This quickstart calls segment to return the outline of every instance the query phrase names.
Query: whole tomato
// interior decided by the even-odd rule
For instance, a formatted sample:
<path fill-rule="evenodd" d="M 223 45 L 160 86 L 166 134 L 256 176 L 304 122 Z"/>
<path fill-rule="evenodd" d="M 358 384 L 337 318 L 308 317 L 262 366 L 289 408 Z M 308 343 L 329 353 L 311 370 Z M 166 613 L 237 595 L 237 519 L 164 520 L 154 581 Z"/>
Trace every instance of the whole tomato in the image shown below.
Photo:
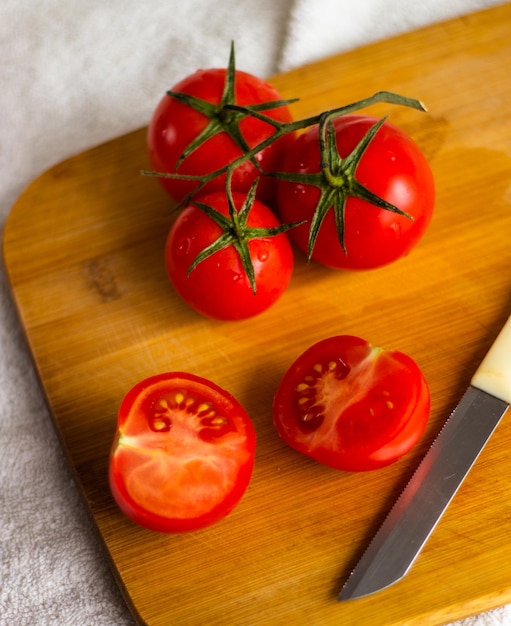
<path fill-rule="evenodd" d="M 291 365 L 283 377 L 274 398 L 273 413 L 274 424 L 279 435 L 292 448 L 332 468 L 347 471 L 360 471 L 376 469 L 393 462 L 408 452 L 418 441 L 423 433 L 429 416 L 430 394 L 425 378 L 415 361 L 401 352 L 374 348 L 364 339 L 347 335 L 341 335 L 322 340 L 310 347 Z"/>
<path fill-rule="evenodd" d="M 255 185 L 250 194 L 215 192 L 200 196 L 180 213 L 172 226 L 167 239 L 165 251 L 166 269 L 170 280 L 178 294 L 194 309 L 205 316 L 221 320 L 240 320 L 259 314 L 277 301 L 286 289 L 291 279 L 294 263 L 293 252 L 286 233 L 287 226 L 282 226 L 270 208 L 253 197 Z"/>
<path fill-rule="evenodd" d="M 313 126 L 294 139 L 285 156 L 279 182 L 277 196 L 278 211 L 282 221 L 306 221 L 294 230 L 289 235 L 300 249 L 317 262 L 338 269 L 371 269 L 390 263 L 409 253 L 426 231 L 433 214 L 435 194 L 433 173 L 425 157 L 414 141 L 402 131 L 386 121 L 359 115 L 344 115 L 334 119 L 327 127 L 326 139 L 322 147 L 319 125 Z"/>
<path fill-rule="evenodd" d="M 232 49 L 228 68 L 200 69 L 177 83 L 162 99 L 155 109 L 148 128 L 147 139 L 150 160 L 155 172 L 197 176 L 204 176 L 227 165 L 272 135 L 275 130 L 271 124 L 241 112 L 229 110 L 227 105 L 234 104 L 243 106 L 261 113 L 270 118 L 284 122 L 292 119 L 287 103 L 269 83 L 253 75 L 235 69 Z M 285 135 L 236 168 L 230 184 L 233 190 L 247 192 L 261 172 L 268 172 L 276 170 L 292 137 Z M 159 178 L 163 186 L 178 203 L 197 188 L 199 181 L 167 178 Z M 265 202 L 272 201 L 275 181 L 264 178 L 258 188 L 258 197 Z M 224 175 L 214 178 L 201 189 L 201 193 L 224 189 L 226 180 Z"/>
<path fill-rule="evenodd" d="M 241 499 L 250 481 L 253 469 L 256 439 L 253 425 L 245 410 L 232 395 L 207 379 L 183 372 L 171 372 L 153 376 L 138 383 L 127 393 L 119 409 L 117 429 L 110 455 L 109 476 L 111 491 L 118 506 L 135 523 L 154 531 L 173 533 L 196 530 L 211 525 L 226 516 Z"/>

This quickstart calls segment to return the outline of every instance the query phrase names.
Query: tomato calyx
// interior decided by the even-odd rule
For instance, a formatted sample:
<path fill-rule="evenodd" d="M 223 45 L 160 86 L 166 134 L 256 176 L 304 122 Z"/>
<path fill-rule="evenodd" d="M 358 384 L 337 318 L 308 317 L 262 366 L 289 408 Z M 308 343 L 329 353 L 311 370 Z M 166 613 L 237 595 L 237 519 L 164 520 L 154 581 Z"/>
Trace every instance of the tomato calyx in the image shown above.
<path fill-rule="evenodd" d="M 178 170 L 181 163 L 193 152 L 214 136 L 220 133 L 226 133 L 239 148 L 243 154 L 251 153 L 249 159 L 257 169 L 261 169 L 255 157 L 256 153 L 252 153 L 240 129 L 240 122 L 246 117 L 258 112 L 270 110 L 286 106 L 296 101 L 298 99 L 286 100 L 277 100 L 245 106 L 242 111 L 231 108 L 236 102 L 235 85 L 236 73 L 234 43 L 231 43 L 230 53 L 223 93 L 219 104 L 212 103 L 189 94 L 170 90 L 166 92 L 168 96 L 204 115 L 210 121 L 206 126 L 185 149 L 177 161 L 176 170 Z"/>
<path fill-rule="evenodd" d="M 197 181 L 197 186 L 177 205 L 176 210 L 182 207 L 193 197 L 198 195 L 207 183 L 237 168 L 247 161 L 253 161 L 257 154 L 285 136 L 308 128 L 315 125 L 320 124 L 325 128 L 326 123 L 337 117 L 349 114 L 378 103 L 384 103 L 407 107 L 420 111 L 426 111 L 425 105 L 418 100 L 387 91 L 379 91 L 368 97 L 352 103 L 306 118 L 289 122 L 272 119 L 260 108 L 272 103 L 276 107 L 297 101 L 296 99 L 262 104 L 250 107 L 239 105 L 234 102 L 224 102 L 223 107 L 223 114 L 234 113 L 243 117 L 250 116 L 273 126 L 274 132 L 264 140 L 255 146 L 243 152 L 238 158 L 222 167 L 207 174 L 185 174 L 142 170 L 140 175 L 152 177 L 180 180 Z M 279 178 L 288 173 L 275 172 L 264 173 L 264 176 Z M 397 208 L 390 205 L 387 209 L 391 210 Z M 302 178 L 299 182 L 304 182 Z"/>
<path fill-rule="evenodd" d="M 289 223 L 270 228 L 258 227 L 249 227 L 248 218 L 256 197 L 257 179 L 245 197 L 242 205 L 238 210 L 235 205 L 230 184 L 230 178 L 233 170 L 229 170 L 227 178 L 226 191 L 229 210 L 229 217 L 227 217 L 211 206 L 198 200 L 192 201 L 194 205 L 201 210 L 219 226 L 222 231 L 219 237 L 199 253 L 190 266 L 187 273 L 188 275 L 204 260 L 219 251 L 230 246 L 234 248 L 239 256 L 244 271 L 249 281 L 254 296 L 257 291 L 254 269 L 249 247 L 249 242 L 254 239 L 260 239 L 277 236 L 302 223 L 302 222 Z"/>
<path fill-rule="evenodd" d="M 367 148 L 387 118 L 381 118 L 371 127 L 357 145 L 347 157 L 342 158 L 339 153 L 333 121 L 335 115 L 327 112 L 321 118 L 318 125 L 318 136 L 320 155 L 320 171 L 316 173 L 303 173 L 281 172 L 271 174 L 271 176 L 289 182 L 316 186 L 321 192 L 310 224 L 307 253 L 307 261 L 311 260 L 318 234 L 324 219 L 330 209 L 333 209 L 338 239 L 345 254 L 348 254 L 345 241 L 345 212 L 347 200 L 351 197 L 359 198 L 381 209 L 399 214 L 413 221 L 412 216 L 371 191 L 357 180 L 356 175 L 357 168 Z"/>

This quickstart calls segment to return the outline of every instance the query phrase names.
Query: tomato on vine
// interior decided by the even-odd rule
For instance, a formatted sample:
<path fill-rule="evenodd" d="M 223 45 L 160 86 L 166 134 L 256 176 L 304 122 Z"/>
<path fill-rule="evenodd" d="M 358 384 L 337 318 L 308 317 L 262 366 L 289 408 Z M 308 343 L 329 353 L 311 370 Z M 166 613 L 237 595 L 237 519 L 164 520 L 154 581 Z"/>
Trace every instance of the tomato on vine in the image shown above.
<path fill-rule="evenodd" d="M 177 217 L 168 235 L 165 251 L 165 264 L 170 281 L 181 298 L 198 312 L 208 317 L 221 320 L 239 320 L 254 316 L 264 311 L 276 302 L 286 290 L 292 275 L 294 264 L 293 252 L 286 233 L 295 224 L 281 225 L 271 209 L 255 198 L 257 182 L 247 194 L 227 191 L 214 192 L 199 197 L 188 205 Z"/>
<path fill-rule="evenodd" d="M 401 352 L 375 348 L 363 339 L 347 335 L 341 335 L 322 340 L 307 349 L 289 368 L 280 382 L 273 404 L 273 421 L 278 434 L 292 448 L 332 468 L 347 471 L 362 471 L 376 469 L 392 463 L 412 449 L 423 433 L 429 416 L 430 394 L 426 380 L 416 361 Z"/>
<path fill-rule="evenodd" d="M 435 194 L 433 174 L 425 157 L 413 140 L 402 131 L 385 120 L 358 115 L 342 115 L 335 117 L 325 114 L 319 124 L 310 127 L 303 133 L 295 137 L 284 159 L 281 172 L 274 175 L 280 179 L 277 195 L 278 214 L 283 221 L 304 221 L 302 225 L 292 231 L 289 236 L 309 258 L 335 269 L 371 269 L 390 263 L 409 253 L 426 231 L 433 214 Z"/>
<path fill-rule="evenodd" d="M 120 509 L 135 523 L 154 531 L 173 533 L 197 530 L 217 522 L 230 513 L 244 495 L 251 478 L 254 462 L 256 439 L 253 425 L 244 408 L 231 394 L 210 381 L 188 373 L 171 372 L 153 376 L 141 381 L 128 392 L 121 404 L 118 416 L 117 430 L 110 454 L 109 481 L 112 494 Z"/>
<path fill-rule="evenodd" d="M 264 117 L 283 122 L 289 122 L 292 118 L 288 105 L 291 101 L 282 99 L 278 92 L 267 82 L 255 76 L 235 68 L 234 46 L 231 46 L 228 68 L 201 69 L 181 80 L 164 96 L 155 109 L 148 128 L 147 139 L 150 161 L 154 170 L 159 173 L 180 174 L 182 178 L 159 176 L 160 182 L 176 201 L 180 202 L 201 186 L 200 193 L 225 189 L 225 175 L 216 176 L 203 185 L 197 177 L 207 175 L 227 165 L 267 139 L 274 133 L 275 129 Z M 286 135 L 268 145 L 239 165 L 233 174 L 231 184 L 233 190 L 247 192 L 262 172 L 268 172 L 276 170 L 292 137 Z M 258 197 L 268 203 L 273 197 L 275 182 L 265 178 L 258 187 Z M 252 112 L 265 114 L 261 119 L 251 116 Z M 243 106 L 243 111 L 231 109 L 231 105 Z"/>

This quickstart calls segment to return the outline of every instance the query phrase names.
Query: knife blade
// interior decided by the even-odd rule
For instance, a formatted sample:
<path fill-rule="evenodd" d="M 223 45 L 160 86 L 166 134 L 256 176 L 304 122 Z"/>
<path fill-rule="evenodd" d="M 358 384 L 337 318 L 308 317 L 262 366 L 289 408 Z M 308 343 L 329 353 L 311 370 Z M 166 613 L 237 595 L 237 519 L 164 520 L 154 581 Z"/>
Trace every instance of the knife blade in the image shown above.
<path fill-rule="evenodd" d="M 338 597 L 339 601 L 363 597 L 386 588 L 400 580 L 407 574 L 484 447 L 511 405 L 511 316 L 504 326 L 473 376 L 469 387 L 439 433 L 342 588 Z"/>

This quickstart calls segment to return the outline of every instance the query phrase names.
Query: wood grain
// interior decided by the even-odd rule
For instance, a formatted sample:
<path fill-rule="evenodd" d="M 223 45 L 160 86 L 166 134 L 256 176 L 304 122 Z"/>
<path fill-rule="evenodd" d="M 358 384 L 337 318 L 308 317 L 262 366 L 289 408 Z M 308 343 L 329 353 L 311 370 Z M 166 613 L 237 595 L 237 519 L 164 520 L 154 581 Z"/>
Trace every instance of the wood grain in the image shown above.
<path fill-rule="evenodd" d="M 273 82 L 285 97 L 301 97 L 293 111 L 298 118 L 345 104 L 384 88 L 421 99 L 429 107 L 427 114 L 380 105 L 369 112 L 391 114 L 391 120 L 415 137 L 428 156 L 435 173 L 438 197 L 435 216 L 427 235 L 409 257 L 383 269 L 362 273 L 340 273 L 304 263 L 299 256 L 290 289 L 274 308 L 251 321 L 228 323 L 206 321 L 186 307 L 169 288 L 162 262 L 162 249 L 170 221 L 170 202 L 155 180 L 138 175 L 146 166 L 144 128 L 81 154 L 47 171 L 27 188 L 14 206 L 4 231 L 4 258 L 18 310 L 59 435 L 126 598 L 140 622 L 153 626 L 183 625 L 332 624 L 438 624 L 511 602 L 510 421 L 501 424 L 406 579 L 369 598 L 338 604 L 335 597 L 356 560 L 463 391 L 511 309 L 511 5 L 507 4 L 376 44 L 275 77 Z M 210 529 L 183 536 L 162 536 L 134 526 L 117 511 L 107 488 L 106 471 L 118 406 L 126 391 L 144 376 L 179 368 L 207 377 L 228 389 L 249 409 L 259 435 L 255 473 L 247 494 L 230 517 Z M 390 467 L 370 473 L 347 474 L 324 468 L 286 448 L 271 426 L 271 400 L 281 376 L 292 360 L 314 341 L 340 332 L 359 335 L 376 344 L 412 354 L 424 371 L 432 390 L 432 414 L 425 436 L 414 452 Z"/>

